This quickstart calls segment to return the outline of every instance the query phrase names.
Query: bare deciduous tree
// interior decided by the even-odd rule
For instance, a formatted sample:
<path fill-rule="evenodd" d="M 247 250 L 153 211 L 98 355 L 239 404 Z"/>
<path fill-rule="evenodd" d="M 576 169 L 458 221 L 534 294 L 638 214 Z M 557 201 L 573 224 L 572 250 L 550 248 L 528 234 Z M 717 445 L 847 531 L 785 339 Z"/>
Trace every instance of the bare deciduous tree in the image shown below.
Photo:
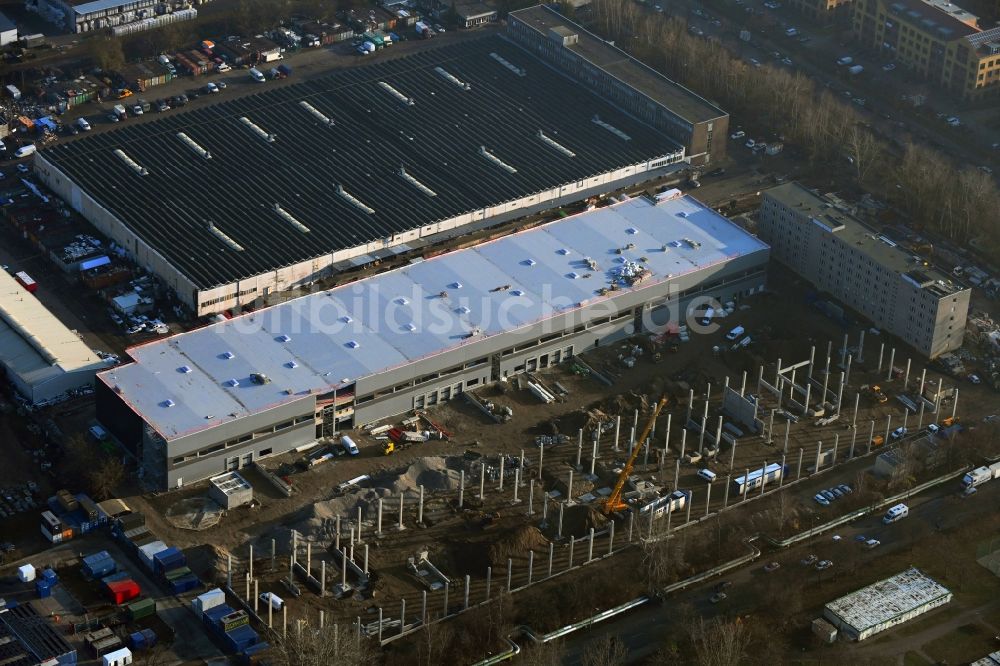
<path fill-rule="evenodd" d="M 360 666 L 377 663 L 374 654 L 365 638 L 358 640 L 355 633 L 338 625 L 328 625 L 321 629 L 307 625 L 288 632 L 287 638 L 282 638 L 277 634 L 273 637 L 274 653 L 273 661 L 278 666 L 327 666 L 334 663 L 340 666 Z"/>
<path fill-rule="evenodd" d="M 624 666 L 628 657 L 628 650 L 621 638 L 616 635 L 604 635 L 588 645 L 581 659 L 583 666 Z"/>
<path fill-rule="evenodd" d="M 689 631 L 697 662 L 701 666 L 727 666 L 743 663 L 747 656 L 751 635 L 747 627 L 739 618 L 730 621 L 719 619 L 706 620 L 700 617 L 690 622 Z"/>

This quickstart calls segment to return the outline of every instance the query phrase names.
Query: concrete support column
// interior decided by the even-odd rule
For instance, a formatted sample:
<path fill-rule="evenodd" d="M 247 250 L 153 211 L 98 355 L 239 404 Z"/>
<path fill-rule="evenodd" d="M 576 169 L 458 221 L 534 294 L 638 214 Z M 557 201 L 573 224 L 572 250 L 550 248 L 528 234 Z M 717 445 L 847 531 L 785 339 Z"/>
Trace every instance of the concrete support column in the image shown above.
<path fill-rule="evenodd" d="M 909 376 L 911 368 L 911 358 L 907 358 L 907 361 L 904 374 L 904 391 L 908 390 L 908 384 Z"/>
<path fill-rule="evenodd" d="M 797 480 L 801 478 L 802 465 L 803 463 L 804 449 L 800 447 L 800 452 L 799 457 L 796 478 Z"/>
<path fill-rule="evenodd" d="M 520 484 L 520 475 L 521 469 L 517 468 L 515 471 L 515 481 L 513 491 L 513 503 L 515 504 L 519 503 L 518 492 Z"/>
<path fill-rule="evenodd" d="M 576 462 L 575 466 L 577 470 L 581 469 L 582 459 L 583 433 L 582 427 L 578 432 L 578 442 Z"/>
<path fill-rule="evenodd" d="M 419 487 L 418 515 L 417 524 L 423 524 L 423 518 L 424 496 L 424 486 L 421 484 Z"/>
<path fill-rule="evenodd" d="M 443 598 L 443 617 L 447 617 L 449 614 L 449 601 L 450 581 L 445 581 L 444 585 Z"/>
<path fill-rule="evenodd" d="M 706 487 L 707 491 L 706 493 L 706 497 L 705 516 L 707 517 L 710 511 L 711 491 L 711 484 L 707 482 Z M 650 514 L 652 517 L 652 510 Z"/>
<path fill-rule="evenodd" d="M 533 478 L 529 483 L 529 492 L 528 509 L 526 515 L 531 516 L 534 514 L 533 503 L 534 492 L 535 482 Z"/>
<path fill-rule="evenodd" d="M 870 454 L 873 444 L 874 434 L 875 422 L 873 419 L 871 422 L 871 427 L 870 432 L 867 449 Z"/>
<path fill-rule="evenodd" d="M 806 385 L 813 377 L 813 373 L 816 347 L 813 345 L 810 350 L 807 375 L 807 380 Z"/>
<path fill-rule="evenodd" d="M 782 454 L 781 467 L 779 479 L 779 488 L 783 486 L 783 482 L 785 477 L 786 459 L 786 454 Z"/>
<path fill-rule="evenodd" d="M 609 522 L 608 545 L 608 555 L 613 554 L 614 539 L 615 527 L 615 523 L 613 520 Z"/>
<path fill-rule="evenodd" d="M 920 406 L 917 429 L 920 430 L 922 429 L 923 419 L 924 419 L 925 403 L 921 400 Z"/>
<path fill-rule="evenodd" d="M 885 345 L 883 341 L 882 343 L 880 343 L 879 357 L 877 369 L 877 372 L 881 372 L 883 364 L 884 352 Z"/>
<path fill-rule="evenodd" d="M 534 550 L 529 551 L 528 574 L 528 585 L 531 585 L 533 581 L 533 574 L 534 554 Z"/>
<path fill-rule="evenodd" d="M 565 501 L 559 504 L 559 509 L 557 529 L 557 538 L 561 539 L 562 537 L 563 518 L 565 505 Z"/>
<path fill-rule="evenodd" d="M 614 450 L 617 451 L 619 450 L 620 433 L 621 420 L 621 416 L 617 415 L 615 420 L 614 441 Z"/>
<path fill-rule="evenodd" d="M 855 446 L 856 441 L 857 427 L 852 428 L 851 435 L 851 442 L 850 446 L 848 459 L 850 460 L 854 458 Z"/>
<path fill-rule="evenodd" d="M 740 396 L 743 397 L 745 396 L 747 379 L 747 373 L 745 369 L 742 373 L 742 379 L 741 383 Z"/>
<path fill-rule="evenodd" d="M 857 360 L 860 364 L 864 362 L 863 356 L 864 354 L 865 330 L 861 329 L 859 337 L 858 350 L 858 356 Z"/>
<path fill-rule="evenodd" d="M 481 470 L 479 492 L 479 500 L 483 501 L 485 497 L 485 462 L 482 462 L 480 465 Z M 540 455 L 544 448 L 545 447 L 540 447 Z"/>
<path fill-rule="evenodd" d="M 818 440 L 817 445 L 817 450 L 815 463 L 814 468 L 814 473 L 818 472 L 820 468 L 820 462 L 822 450 L 822 442 Z"/>
<path fill-rule="evenodd" d="M 551 577 L 553 572 L 554 545 L 551 541 L 549 545 L 548 563 L 547 572 L 547 577 Z"/>
<path fill-rule="evenodd" d="M 399 499 L 399 507 L 398 526 L 397 526 L 400 531 L 404 530 L 404 499 L 405 495 L 401 492 Z"/>
<path fill-rule="evenodd" d="M 469 606 L 470 575 L 466 574 L 464 581 L 463 609 L 463 610 L 467 610 Z"/>
<path fill-rule="evenodd" d="M 406 623 L 406 602 L 405 598 L 401 598 L 400 623 L 400 635 L 404 634 Z"/>
<path fill-rule="evenodd" d="M 505 470 L 505 460 L 506 456 L 504 454 L 500 454 L 499 467 L 499 491 L 502 492 L 504 484 Z"/>
<path fill-rule="evenodd" d="M 458 508 L 461 509 L 464 507 L 464 495 L 465 477 L 465 473 L 464 469 L 460 471 L 460 481 L 458 499 Z M 501 470 L 502 468 L 502 462 L 501 464 Z M 381 501 L 380 506 L 381 508 Z"/>
<path fill-rule="evenodd" d="M 822 405 L 822 403 L 827 401 L 828 384 L 830 373 L 829 366 L 830 368 L 830 358 L 828 355 L 826 363 L 826 368 L 824 374 L 823 389 L 820 401 Z"/>
<path fill-rule="evenodd" d="M 366 575 L 369 573 L 369 546 L 366 542 L 364 545 L 363 566 L 363 570 Z"/>
<path fill-rule="evenodd" d="M 894 362 L 895 352 L 895 348 L 893 347 L 890 352 L 890 356 L 888 370 L 886 378 L 886 381 L 891 381 L 892 379 Z"/>
<path fill-rule="evenodd" d="M 959 397 L 959 388 L 955 387 L 954 391 L 954 395 L 952 411 L 951 416 L 954 421 L 957 413 L 957 408 Z"/>
<path fill-rule="evenodd" d="M 918 392 L 918 397 L 922 398 L 924 386 L 926 381 L 926 368 L 924 368 L 921 373 L 920 382 Z"/>
<path fill-rule="evenodd" d="M 726 478 L 726 482 L 724 490 L 724 496 L 723 511 L 728 507 L 728 502 L 730 490 L 731 480 L 731 473 Z"/>
<path fill-rule="evenodd" d="M 377 528 L 376 532 L 380 537 L 382 533 L 382 525 L 383 503 L 383 499 L 379 497 L 377 504 Z"/>
<path fill-rule="evenodd" d="M 490 600 L 491 585 L 492 571 L 492 567 L 488 565 L 486 572 L 486 588 L 485 592 L 486 600 Z"/>
<path fill-rule="evenodd" d="M 567 495 L 566 501 L 571 503 L 573 495 L 573 477 L 574 473 L 571 468 L 568 472 Z"/>
<path fill-rule="evenodd" d="M 512 559 L 508 558 L 507 563 L 507 580 L 506 589 L 508 593 L 512 590 Z"/>
<path fill-rule="evenodd" d="M 570 537 L 569 549 L 568 556 L 569 554 L 568 569 L 573 569 L 574 555 L 575 543 L 576 539 L 574 535 Z"/>

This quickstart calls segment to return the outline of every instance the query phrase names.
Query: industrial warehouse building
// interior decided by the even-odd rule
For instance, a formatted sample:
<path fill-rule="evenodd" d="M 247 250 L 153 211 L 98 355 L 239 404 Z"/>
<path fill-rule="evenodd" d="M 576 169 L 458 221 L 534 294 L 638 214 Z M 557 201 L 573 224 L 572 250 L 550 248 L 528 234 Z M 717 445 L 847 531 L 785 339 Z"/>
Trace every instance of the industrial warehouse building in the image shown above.
<path fill-rule="evenodd" d="M 823 614 L 846 638 L 859 641 L 916 617 L 932 609 L 948 603 L 952 597 L 951 592 L 915 568 L 901 573 L 840 598 L 826 605 Z"/>
<path fill-rule="evenodd" d="M 644 181 L 684 167 L 685 149 L 670 137 L 559 72 L 505 38 L 489 36 L 319 77 L 136 125 L 129 125 L 43 150 L 35 158 L 35 172 L 52 189 L 144 267 L 154 272 L 198 315 L 221 312 L 294 287 L 307 286 L 337 270 L 371 262 L 440 239 Z"/>
<path fill-rule="evenodd" d="M 33 294 L 29 292 L 6 271 L 0 271 L 0 367 L 17 392 L 31 404 L 39 405 L 52 400 L 71 390 L 92 386 L 95 374 L 107 367 L 103 360 L 46 308 Z"/>
<path fill-rule="evenodd" d="M 595 90 L 618 106 L 673 138 L 685 147 L 690 164 L 703 165 L 725 157 L 729 115 L 720 108 L 632 57 L 612 44 L 589 32 L 545 4 L 509 13 L 508 35 L 541 59 Z"/>
<path fill-rule="evenodd" d="M 584 350 L 677 321 L 697 296 L 737 301 L 764 288 L 769 247 L 711 209 L 674 190 L 654 199 L 636 198 L 559 220 L 484 244 L 440 256 L 129 350 L 134 362 L 97 375 L 97 415 L 102 424 L 142 460 L 147 478 L 169 488 L 245 467 L 257 459 L 311 443 L 316 438 L 457 398 L 464 392 L 521 372 L 538 370 L 565 361 Z"/>
<path fill-rule="evenodd" d="M 825 198 L 794 181 L 765 191 L 759 214 L 759 235 L 772 246 L 773 256 L 822 290 L 867 318 L 876 326 L 891 333 L 931 359 L 962 346 L 971 293 L 971 289 L 957 283 L 948 275 L 914 256 L 891 240 L 868 227 L 855 217 Z"/>
<path fill-rule="evenodd" d="M 115 34 L 126 34 L 140 30 L 153 28 L 178 20 L 190 20 L 198 15 L 192 4 L 201 5 L 210 0 L 110 0 L 26 0 L 26 8 L 39 14 L 48 21 L 72 33 L 79 33 L 109 29 Z"/>

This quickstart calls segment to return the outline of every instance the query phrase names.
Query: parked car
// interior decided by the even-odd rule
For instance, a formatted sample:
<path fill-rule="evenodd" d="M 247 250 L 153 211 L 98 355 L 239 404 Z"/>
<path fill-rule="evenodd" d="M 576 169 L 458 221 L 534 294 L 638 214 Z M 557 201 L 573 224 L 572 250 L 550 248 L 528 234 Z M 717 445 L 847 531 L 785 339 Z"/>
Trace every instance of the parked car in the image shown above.
<path fill-rule="evenodd" d="M 853 492 L 850 486 L 846 484 L 842 484 L 836 487 L 844 494 L 850 494 Z"/>
<path fill-rule="evenodd" d="M 801 564 L 805 566 L 810 566 L 814 564 L 818 559 L 815 554 L 811 554 L 802 560 L 801 559 Z"/>
<path fill-rule="evenodd" d="M 212 94 L 220 92 L 219 88 L 214 82 L 210 82 L 206 84 L 206 92 Z"/>
<path fill-rule="evenodd" d="M 744 131 L 742 130 L 738 130 L 730 135 L 730 139 L 733 140 L 738 140 L 744 138 L 746 135 Z"/>
<path fill-rule="evenodd" d="M 865 548 L 870 550 L 875 548 L 882 544 L 878 539 L 869 539 L 864 542 Z"/>
<path fill-rule="evenodd" d="M 827 569 L 833 566 L 833 562 L 829 560 L 822 560 L 816 564 L 817 571 L 822 571 Z"/>
<path fill-rule="evenodd" d="M 726 599 L 728 595 L 723 592 L 718 592 L 711 595 L 710 600 L 711 604 L 717 604 Z"/>
<path fill-rule="evenodd" d="M 771 573 L 775 571 L 780 568 L 780 563 L 776 562 L 777 561 L 773 561 L 766 564 L 762 569 L 767 573 Z"/>
<path fill-rule="evenodd" d="M 830 502 L 823 495 L 818 493 L 813 498 L 816 502 L 822 506 L 829 506 Z"/>
<path fill-rule="evenodd" d="M 831 502 L 835 500 L 836 496 L 829 490 L 822 490 L 820 494 L 824 497 L 829 501 Z"/>

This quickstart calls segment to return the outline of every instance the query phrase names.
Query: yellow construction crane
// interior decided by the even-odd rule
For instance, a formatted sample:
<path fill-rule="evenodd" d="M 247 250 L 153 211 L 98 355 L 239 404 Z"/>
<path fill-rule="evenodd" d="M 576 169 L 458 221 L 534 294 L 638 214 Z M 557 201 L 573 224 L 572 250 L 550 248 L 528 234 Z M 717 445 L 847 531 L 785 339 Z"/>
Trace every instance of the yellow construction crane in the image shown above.
<path fill-rule="evenodd" d="M 657 418 L 661 411 L 670 402 L 665 395 L 657 403 L 642 433 L 636 440 L 631 454 L 621 473 L 611 494 L 604 503 L 603 512 L 608 515 L 625 510 L 629 506 L 622 501 L 622 493 L 626 482 L 633 470 L 634 464 L 645 441 L 649 435 Z"/>

